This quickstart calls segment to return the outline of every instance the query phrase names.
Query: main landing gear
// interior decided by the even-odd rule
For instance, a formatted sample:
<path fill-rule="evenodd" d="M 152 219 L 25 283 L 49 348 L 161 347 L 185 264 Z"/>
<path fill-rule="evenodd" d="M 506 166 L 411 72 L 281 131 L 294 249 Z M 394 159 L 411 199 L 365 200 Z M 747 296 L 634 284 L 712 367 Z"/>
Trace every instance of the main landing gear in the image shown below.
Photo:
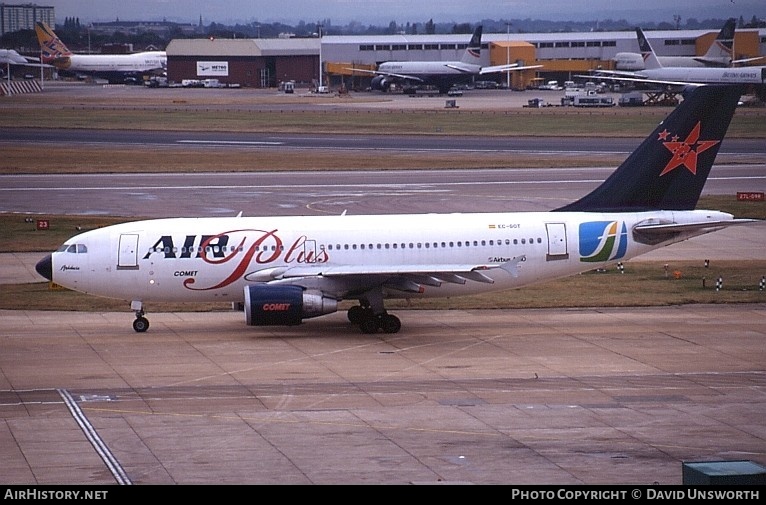
<path fill-rule="evenodd" d="M 357 305 L 352 307 L 348 311 L 348 318 L 351 323 L 358 325 L 363 333 L 370 334 L 374 334 L 381 330 L 385 333 L 397 333 L 401 327 L 401 323 L 398 317 L 384 311 L 379 314 L 375 314 L 372 308 L 368 306 Z"/>
<path fill-rule="evenodd" d="M 398 317 L 387 313 L 384 307 L 383 300 L 382 290 L 378 288 L 369 291 L 359 298 L 360 305 L 351 307 L 348 311 L 348 318 L 351 323 L 359 325 L 362 332 L 368 334 L 374 334 L 381 330 L 385 333 L 397 333 L 401 328 L 401 322 Z"/>
<path fill-rule="evenodd" d="M 145 317 L 145 313 L 142 306 L 142 302 L 138 301 L 133 301 L 131 304 L 131 309 L 135 311 L 136 318 L 133 322 L 133 328 L 137 333 L 142 333 L 147 331 L 149 327 L 149 320 Z"/>

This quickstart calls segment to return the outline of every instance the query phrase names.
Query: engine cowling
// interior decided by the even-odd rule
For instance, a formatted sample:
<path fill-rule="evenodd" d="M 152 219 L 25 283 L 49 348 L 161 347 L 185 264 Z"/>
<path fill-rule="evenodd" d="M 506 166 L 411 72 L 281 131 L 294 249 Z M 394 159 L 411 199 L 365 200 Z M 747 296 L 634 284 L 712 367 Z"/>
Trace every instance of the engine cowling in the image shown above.
<path fill-rule="evenodd" d="M 305 319 L 332 313 L 337 311 L 337 300 L 326 296 L 321 291 L 313 290 L 304 290 L 301 286 L 289 285 L 268 286 L 264 285 L 252 285 L 244 287 L 244 307 L 247 324 L 251 326 L 259 326 L 266 325 L 279 326 L 298 325 Z"/>
<path fill-rule="evenodd" d="M 380 75 L 375 77 L 371 80 L 371 89 L 376 90 L 387 91 L 390 87 L 391 81 L 384 76 Z"/>

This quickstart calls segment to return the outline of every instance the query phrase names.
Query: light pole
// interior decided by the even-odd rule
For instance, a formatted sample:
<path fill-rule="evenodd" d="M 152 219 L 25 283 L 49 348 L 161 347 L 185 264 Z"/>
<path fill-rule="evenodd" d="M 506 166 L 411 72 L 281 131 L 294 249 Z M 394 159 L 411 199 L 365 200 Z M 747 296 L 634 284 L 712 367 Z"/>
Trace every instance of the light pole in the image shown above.
<path fill-rule="evenodd" d="M 512 23 L 508 22 L 506 22 L 507 28 L 507 65 L 510 65 L 510 27 Z M 507 85 L 509 90 L 511 89 L 510 72 L 510 68 L 508 68 L 507 71 Z"/>
<path fill-rule="evenodd" d="M 322 31 L 323 25 L 318 23 L 317 25 L 319 41 L 319 85 L 320 89 L 323 85 L 322 64 Z"/>

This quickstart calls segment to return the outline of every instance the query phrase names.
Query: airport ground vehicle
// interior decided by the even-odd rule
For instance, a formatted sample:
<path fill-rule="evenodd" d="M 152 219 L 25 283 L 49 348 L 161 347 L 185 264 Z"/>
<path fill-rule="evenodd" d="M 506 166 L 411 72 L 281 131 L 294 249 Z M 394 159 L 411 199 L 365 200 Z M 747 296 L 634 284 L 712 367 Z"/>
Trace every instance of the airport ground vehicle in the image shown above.
<path fill-rule="evenodd" d="M 613 98 L 609 96 L 603 96 L 587 94 L 585 95 L 579 95 L 574 97 L 572 105 L 575 107 L 611 107 L 616 105 Z"/>

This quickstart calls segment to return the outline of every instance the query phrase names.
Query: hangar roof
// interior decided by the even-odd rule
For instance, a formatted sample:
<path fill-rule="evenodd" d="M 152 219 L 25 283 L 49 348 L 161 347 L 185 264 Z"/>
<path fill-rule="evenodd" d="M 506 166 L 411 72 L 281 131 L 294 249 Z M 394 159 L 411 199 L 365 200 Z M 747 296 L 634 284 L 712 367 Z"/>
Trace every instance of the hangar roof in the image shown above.
<path fill-rule="evenodd" d="M 562 32 L 540 33 L 482 33 L 482 42 L 523 41 L 532 43 L 552 41 L 624 40 L 635 41 L 636 35 L 635 30 L 621 31 Z M 470 34 L 443 34 L 441 35 L 383 35 L 325 36 L 323 40 L 325 44 L 385 44 L 457 42 L 467 43 L 470 38 Z M 718 33 L 718 29 L 699 29 L 695 30 L 643 30 L 649 39 L 693 39 L 709 33 Z M 755 31 L 755 30 L 738 28 L 736 32 Z M 761 28 L 758 32 L 762 36 L 766 31 Z"/>
<path fill-rule="evenodd" d="M 244 56 L 248 57 L 267 56 L 319 55 L 320 42 L 318 38 L 258 39 L 238 39 L 201 38 L 197 39 L 172 39 L 166 49 L 167 56 Z"/>

